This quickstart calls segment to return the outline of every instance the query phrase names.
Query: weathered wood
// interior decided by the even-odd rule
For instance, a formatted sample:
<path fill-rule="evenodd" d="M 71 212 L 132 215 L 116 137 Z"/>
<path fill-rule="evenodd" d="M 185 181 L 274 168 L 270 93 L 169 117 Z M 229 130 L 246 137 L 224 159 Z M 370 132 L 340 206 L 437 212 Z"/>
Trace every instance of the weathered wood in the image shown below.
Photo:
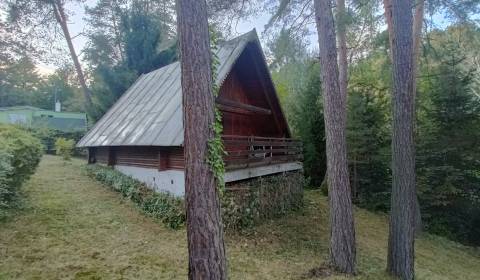
<path fill-rule="evenodd" d="M 227 270 L 224 240 L 220 211 L 220 204 L 217 189 L 217 182 L 211 169 L 207 163 L 208 149 L 208 141 L 214 137 L 213 125 L 215 121 L 214 110 L 213 80 L 211 70 L 211 60 L 206 0 L 177 0 L 177 19 L 180 48 L 182 81 L 184 138 L 185 172 L 185 195 L 187 219 L 187 234 L 189 257 L 189 279 L 194 280 L 204 279 L 219 280 L 227 279 Z"/>
<path fill-rule="evenodd" d="M 223 98 L 217 98 L 216 101 L 217 104 L 221 105 L 220 108 L 222 110 L 227 110 L 240 109 L 240 111 L 238 112 L 246 111 L 247 115 L 249 113 L 254 113 L 266 115 L 270 115 L 272 113 L 271 110 L 259 107 L 230 100 Z"/>
<path fill-rule="evenodd" d="M 98 163 L 107 164 L 108 162 L 108 147 L 96 147 L 95 150 L 95 162 Z"/>
<path fill-rule="evenodd" d="M 165 148 L 159 150 L 159 159 L 158 170 L 161 171 L 167 170 L 169 166 L 169 149 Z"/>
<path fill-rule="evenodd" d="M 262 79 L 260 79 L 260 83 L 263 90 L 265 94 L 267 102 L 268 102 L 270 108 L 273 108 L 273 104 L 271 99 L 269 96 L 267 86 L 265 83 L 266 82 Z M 280 131 L 284 131 L 285 129 L 286 128 L 282 127 L 282 124 L 277 115 L 278 114 L 273 114 L 273 118 L 277 127 L 279 130 Z M 254 68 L 256 72 L 259 77 L 263 77 L 261 74 L 260 70 L 260 66 L 256 59 L 252 57 L 252 59 L 254 63 Z M 284 122 L 283 125 L 286 125 Z"/>
<path fill-rule="evenodd" d="M 303 160 L 302 147 L 301 142 L 293 139 L 285 138 L 250 137 L 243 136 L 224 136 L 223 139 L 225 145 L 225 149 L 227 153 L 225 157 L 225 162 L 227 170 L 237 169 L 255 166 L 267 165 L 277 163 L 299 161 Z"/>
<path fill-rule="evenodd" d="M 92 164 L 96 163 L 95 150 L 97 148 L 91 147 L 89 147 L 88 150 L 88 164 Z"/>
<path fill-rule="evenodd" d="M 107 165 L 110 166 L 114 166 L 116 162 L 115 148 L 113 147 L 109 147 L 108 150 L 108 158 Z"/>

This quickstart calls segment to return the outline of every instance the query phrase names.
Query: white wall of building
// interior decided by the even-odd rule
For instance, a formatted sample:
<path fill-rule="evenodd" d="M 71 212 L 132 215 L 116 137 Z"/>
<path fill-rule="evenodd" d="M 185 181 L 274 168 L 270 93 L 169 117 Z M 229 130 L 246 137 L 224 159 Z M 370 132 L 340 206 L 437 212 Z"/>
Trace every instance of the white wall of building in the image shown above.
<path fill-rule="evenodd" d="M 181 170 L 171 170 L 159 171 L 155 169 L 138 167 L 133 166 L 115 165 L 115 169 L 144 183 L 149 187 L 156 191 L 161 192 L 168 192 L 174 195 L 179 196 L 183 196 L 185 191 L 184 172 Z"/>
<path fill-rule="evenodd" d="M 185 188 L 184 171 L 180 170 L 171 170 L 159 171 L 156 169 L 137 167 L 133 166 L 115 165 L 115 169 L 144 183 L 149 187 L 158 192 L 168 192 L 177 196 L 184 196 Z M 303 168 L 302 164 L 297 162 L 290 163 L 274 164 L 270 165 L 241 169 L 226 172 L 225 177 L 225 182 L 232 182 L 256 177 L 285 172 L 299 170 Z"/>

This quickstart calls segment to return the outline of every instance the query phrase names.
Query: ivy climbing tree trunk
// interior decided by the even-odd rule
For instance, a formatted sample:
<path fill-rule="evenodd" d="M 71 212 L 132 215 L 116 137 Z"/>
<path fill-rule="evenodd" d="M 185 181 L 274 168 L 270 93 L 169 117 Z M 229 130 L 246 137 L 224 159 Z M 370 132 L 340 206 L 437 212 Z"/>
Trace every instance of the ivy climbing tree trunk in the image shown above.
<path fill-rule="evenodd" d="M 87 86 L 85 76 L 80 63 L 74 47 L 67 23 L 67 18 L 64 10 L 63 3 L 60 1 L 56 0 L 51 2 L 56 21 L 60 26 L 62 30 L 69 49 L 70 55 L 74 64 L 77 76 L 84 95 L 85 101 L 85 110 L 93 110 L 93 105 L 90 91 Z"/>
<path fill-rule="evenodd" d="M 185 193 L 187 220 L 187 233 L 189 257 L 189 279 L 227 279 L 227 274 L 223 231 L 221 222 L 220 207 L 217 185 L 217 181 L 207 161 L 208 153 L 208 141 L 214 137 L 213 125 L 215 121 L 214 106 L 213 82 L 211 70 L 211 59 L 207 13 L 207 8 L 205 0 L 177 0 L 177 13 L 181 60 L 181 80 L 183 97 L 184 127 L 185 181 Z"/>
<path fill-rule="evenodd" d="M 415 187 L 415 158 L 414 135 L 415 101 L 414 92 L 414 76 L 413 23 L 411 2 L 402 0 L 391 0 L 391 36 L 390 41 L 392 45 L 393 93 L 393 125 L 392 148 L 392 183 L 391 212 L 388 249 L 387 271 L 392 275 L 405 280 L 414 279 L 414 239 L 416 194 Z"/>
<path fill-rule="evenodd" d="M 340 90 L 336 43 L 335 29 L 332 11 L 332 0 L 314 0 L 316 25 L 317 25 L 320 57 L 322 86 L 323 90 L 327 161 L 327 175 L 330 212 L 330 256 L 332 266 L 338 271 L 351 274 L 355 273 L 356 257 L 355 234 L 351 194 L 349 183 L 346 143 L 346 94 L 342 94 Z"/>

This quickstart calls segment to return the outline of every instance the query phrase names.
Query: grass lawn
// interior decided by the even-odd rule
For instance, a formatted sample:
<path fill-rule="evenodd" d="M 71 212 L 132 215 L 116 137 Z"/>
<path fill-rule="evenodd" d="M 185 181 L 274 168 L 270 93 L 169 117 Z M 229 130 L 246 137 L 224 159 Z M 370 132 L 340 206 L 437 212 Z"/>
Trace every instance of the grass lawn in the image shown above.
<path fill-rule="evenodd" d="M 44 156 L 37 172 L 24 187 L 27 195 L 26 208 L 13 219 L 0 225 L 0 279 L 186 279 L 187 265 L 186 235 L 185 230 L 168 230 L 163 225 L 143 216 L 131 203 L 84 175 L 82 171 L 83 161 L 75 160 L 66 163 L 54 156 Z M 305 279 L 311 269 L 320 266 L 328 256 L 328 225 L 327 200 L 317 191 L 306 191 L 306 209 L 301 213 L 295 213 L 283 218 L 266 222 L 248 234 L 227 236 L 227 248 L 230 279 Z M 480 251 L 438 237 L 426 235 L 416 242 L 416 279 L 480 279 Z M 387 217 L 356 208 L 356 224 L 358 247 L 358 279 L 388 279 L 384 272 L 387 240 Z M 326 279 L 344 279 L 340 274 Z"/>

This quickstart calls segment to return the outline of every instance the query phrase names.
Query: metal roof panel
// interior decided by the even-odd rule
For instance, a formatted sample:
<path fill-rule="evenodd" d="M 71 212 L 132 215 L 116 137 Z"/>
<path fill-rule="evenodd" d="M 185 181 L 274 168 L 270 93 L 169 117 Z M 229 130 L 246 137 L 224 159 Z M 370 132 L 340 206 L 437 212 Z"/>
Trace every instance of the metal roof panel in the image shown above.
<path fill-rule="evenodd" d="M 183 146 L 183 124 L 180 62 L 176 62 L 141 76 L 136 81 L 94 126 L 78 143 L 77 147 L 114 146 Z M 256 33 L 253 29 L 252 31 L 226 42 L 222 43 L 216 53 L 220 63 L 217 72 L 216 83 L 220 86 L 228 75 L 245 47 L 250 42 L 259 42 Z"/>

